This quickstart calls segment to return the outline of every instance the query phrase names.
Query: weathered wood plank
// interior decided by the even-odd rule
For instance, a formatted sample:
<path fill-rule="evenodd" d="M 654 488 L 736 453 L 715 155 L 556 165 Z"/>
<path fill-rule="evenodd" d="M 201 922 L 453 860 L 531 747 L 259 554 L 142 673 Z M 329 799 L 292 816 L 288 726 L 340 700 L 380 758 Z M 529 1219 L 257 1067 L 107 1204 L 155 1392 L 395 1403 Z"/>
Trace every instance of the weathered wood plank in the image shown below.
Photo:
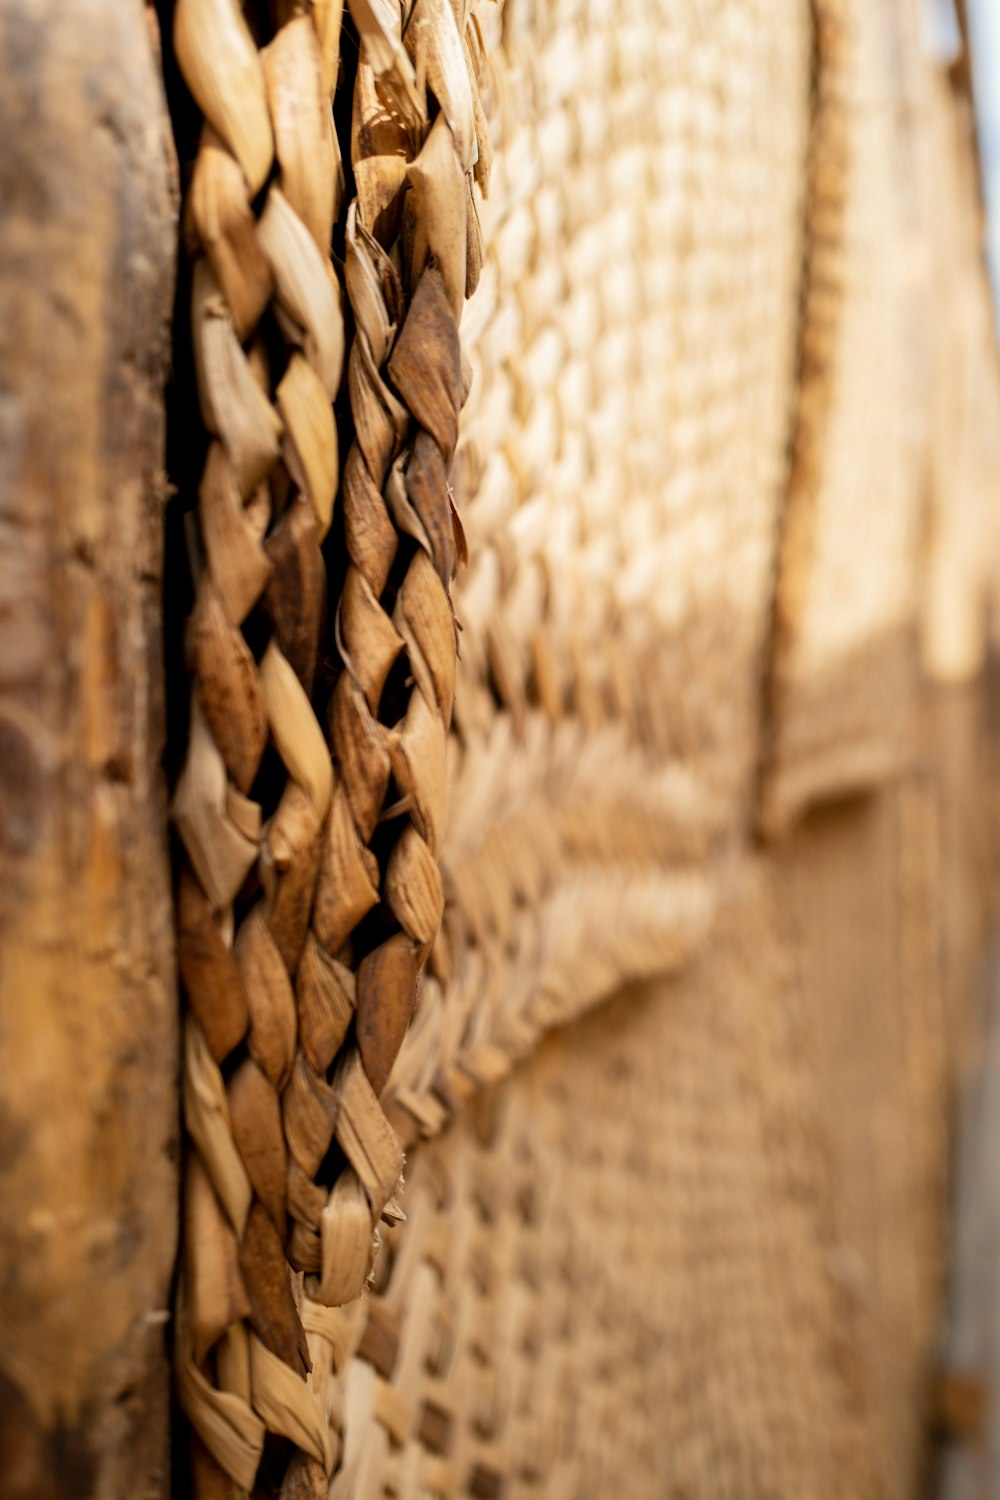
<path fill-rule="evenodd" d="M 161 558 L 165 376 L 175 237 L 161 86 L 142 0 L 4 0 L 0 5 L 0 851 L 0 1357 L 0 1496 L 150 1498 L 166 1489 L 168 1390 L 163 1331 L 176 1234 L 176 1020 L 164 795 L 159 766 L 162 737 Z"/>

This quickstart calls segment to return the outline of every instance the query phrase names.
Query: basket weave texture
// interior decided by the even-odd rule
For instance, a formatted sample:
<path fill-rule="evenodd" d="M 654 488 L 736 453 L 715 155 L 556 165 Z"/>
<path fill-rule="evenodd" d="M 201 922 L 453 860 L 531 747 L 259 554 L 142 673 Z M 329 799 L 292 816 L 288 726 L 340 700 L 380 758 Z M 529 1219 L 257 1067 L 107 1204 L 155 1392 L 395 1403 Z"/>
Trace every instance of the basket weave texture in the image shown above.
<path fill-rule="evenodd" d="M 815 1011 L 852 993 L 855 967 L 824 977 L 822 934 L 786 865 L 747 853 L 752 825 L 786 831 L 814 801 L 901 775 L 911 746 L 932 340 L 920 330 L 926 190 L 935 170 L 911 126 L 927 85 L 906 0 L 760 0 L 651 8 L 628 0 L 352 1 L 346 30 L 339 7 L 177 0 L 172 45 L 204 122 L 185 200 L 193 343 L 206 458 L 189 529 L 196 603 L 186 628 L 191 733 L 177 790 L 179 965 L 186 998 L 184 1248 L 177 1303 L 177 1376 L 198 1495 L 335 1496 L 689 1494 L 710 1474 L 714 1493 L 820 1493 L 823 1471 L 845 1476 L 830 1493 L 884 1494 L 877 1449 L 906 1428 L 939 1251 L 935 1220 L 920 1222 L 895 1331 L 910 1323 L 881 1428 L 855 1410 L 857 1340 L 837 1332 L 840 1283 L 854 1296 L 826 1211 L 840 1178 L 800 1044 L 834 1092 L 851 1070 Z M 879 960 L 897 1024 L 901 974 L 912 975 L 913 1033 L 872 1053 L 899 1075 L 885 1130 L 911 1129 L 913 1214 L 940 1181 L 938 1117 L 944 1083 L 934 902 L 935 793 L 908 772 L 834 856 L 830 913 L 843 909 L 853 857 L 871 857 L 889 936 Z M 611 1010 L 544 1039 L 636 982 Z M 885 1222 L 839 1205 L 877 1241 Z M 705 1321 L 717 1300 L 733 1313 L 722 1330 Z"/>

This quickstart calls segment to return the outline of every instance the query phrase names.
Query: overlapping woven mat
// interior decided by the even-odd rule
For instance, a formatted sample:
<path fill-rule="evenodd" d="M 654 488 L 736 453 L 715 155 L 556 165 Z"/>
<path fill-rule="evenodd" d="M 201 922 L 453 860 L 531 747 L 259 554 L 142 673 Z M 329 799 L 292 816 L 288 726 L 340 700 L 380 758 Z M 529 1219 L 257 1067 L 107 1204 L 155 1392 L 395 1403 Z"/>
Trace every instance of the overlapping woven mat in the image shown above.
<path fill-rule="evenodd" d="M 529 1489 L 546 1467 L 559 1375 L 537 1400 L 535 1437 L 500 1422 L 490 1379 L 482 1415 L 414 1392 L 453 1359 L 408 1280 L 391 1281 L 405 1258 L 452 1266 L 481 1209 L 512 1256 L 523 1222 L 501 1167 L 524 1136 L 497 1137 L 495 1171 L 475 1144 L 455 1146 L 470 1184 L 438 1199 L 432 1251 L 404 1216 L 403 1155 L 531 1053 L 544 1036 L 631 980 L 679 968 L 705 943 L 735 846 L 746 836 L 759 758 L 758 719 L 779 518 L 784 513 L 767 806 L 797 807 L 826 753 L 825 724 L 867 756 L 863 692 L 830 719 L 809 706 L 819 663 L 850 653 L 850 630 L 888 639 L 912 614 L 909 565 L 916 463 L 897 328 L 906 277 L 864 306 L 826 284 L 869 253 L 888 278 L 883 233 L 904 244 L 883 94 L 887 50 L 859 8 L 782 2 L 659 9 L 591 0 L 393 6 L 382 0 L 296 5 L 177 0 L 172 45 L 205 125 L 185 178 L 184 237 L 193 265 L 191 320 L 206 456 L 189 538 L 197 600 L 185 634 L 191 685 L 190 742 L 173 809 L 183 851 L 178 881 L 179 957 L 185 996 L 185 1228 L 177 1313 L 177 1368 L 197 1493 L 361 1494 L 495 1492 L 507 1473 Z M 886 500 L 872 511 L 871 543 L 900 565 L 881 591 L 841 565 L 841 497 L 858 466 Z M 641 1337 L 633 1310 L 612 1381 L 635 1395 L 620 1419 L 656 1472 L 651 1433 L 627 1363 Z M 394 1245 L 377 1272 L 386 1302 L 360 1296 L 386 1230 Z M 621 1122 L 623 1156 L 647 1149 L 640 1118 Z M 848 357 L 866 372 L 860 399 L 836 372 Z M 597 1366 L 611 1313 L 582 1335 Z M 565 1460 L 564 1493 L 587 1493 L 577 1461 Z M 508 1337 L 494 1309 L 476 1347 Z M 878 423 L 881 444 L 857 445 L 860 418 Z M 817 583 L 801 596 L 792 581 L 803 557 Z M 791 494 L 782 510 L 789 430 L 794 436 Z M 805 217 L 811 249 L 799 331 Z M 805 377 L 795 412 L 796 347 Z"/>
<path fill-rule="evenodd" d="M 763 826 L 780 830 L 809 803 L 882 778 L 902 762 L 912 701 L 919 594 L 918 558 L 925 488 L 932 309 L 922 241 L 924 233 L 913 90 L 918 17 L 916 8 L 903 3 L 869 5 L 853 0 L 817 0 L 815 11 L 814 108 L 810 153 L 808 221 L 797 412 L 778 568 L 762 814 Z"/>

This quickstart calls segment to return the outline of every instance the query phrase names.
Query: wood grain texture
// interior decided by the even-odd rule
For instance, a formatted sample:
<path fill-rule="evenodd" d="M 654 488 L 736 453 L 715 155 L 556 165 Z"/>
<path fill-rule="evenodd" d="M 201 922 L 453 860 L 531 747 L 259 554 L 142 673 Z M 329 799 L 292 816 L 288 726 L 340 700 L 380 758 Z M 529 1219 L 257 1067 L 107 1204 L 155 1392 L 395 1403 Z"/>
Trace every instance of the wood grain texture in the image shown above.
<path fill-rule="evenodd" d="M 163 732 L 161 618 L 163 403 L 175 242 L 171 165 L 159 73 L 142 0 L 13 1 L 0 5 L 0 846 L 0 1050 L 0 1496 L 12 1497 L 154 1497 L 167 1489 L 167 1374 L 163 1336 L 176 1237 L 176 1014 L 164 796 L 159 767 Z"/>

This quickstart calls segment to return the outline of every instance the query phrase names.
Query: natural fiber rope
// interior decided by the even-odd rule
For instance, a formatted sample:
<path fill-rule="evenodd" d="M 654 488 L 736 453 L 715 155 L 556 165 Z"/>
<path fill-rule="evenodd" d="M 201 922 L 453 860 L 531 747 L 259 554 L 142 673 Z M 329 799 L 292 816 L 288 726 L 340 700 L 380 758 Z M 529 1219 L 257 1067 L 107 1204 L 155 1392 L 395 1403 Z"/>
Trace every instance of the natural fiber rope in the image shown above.
<path fill-rule="evenodd" d="M 336 765 L 330 835 L 331 859 L 321 875 L 314 916 L 314 935 L 328 954 L 338 952 L 381 897 L 381 935 L 357 967 L 355 1029 L 333 1077 L 336 1140 L 348 1162 L 324 1207 L 316 1194 L 303 1197 L 291 1246 L 292 1264 L 321 1275 L 309 1279 L 305 1317 L 314 1364 L 335 1374 L 346 1359 L 357 1308 L 338 1314 L 332 1308 L 356 1300 L 371 1267 L 379 1219 L 399 1217 L 391 1198 L 403 1164 L 398 1143 L 378 1103 L 411 1016 L 418 976 L 437 934 L 444 899 L 436 857 L 444 819 L 445 747 L 452 707 L 456 646 L 449 586 L 462 543 L 447 484 L 463 395 L 457 324 L 464 296 L 475 285 L 475 257 L 470 265 L 469 175 L 477 164 L 475 77 L 449 6 L 420 0 L 406 16 L 357 4 L 352 11 L 364 44 L 355 85 L 352 163 L 359 194 L 346 220 L 346 280 L 356 326 L 347 372 L 355 437 L 344 469 L 343 502 L 348 565 L 337 615 L 337 641 L 344 668 L 334 692 L 330 723 Z M 425 77 L 439 108 L 431 126 L 415 81 Z M 391 672 L 405 655 L 403 702 L 386 689 Z M 382 822 L 392 844 L 382 851 L 383 879 L 371 849 Z M 319 1234 L 319 1268 L 301 1250 Z"/>
<path fill-rule="evenodd" d="M 356 326 L 348 370 L 355 439 L 345 465 L 343 504 L 349 562 L 336 620 L 343 670 L 334 692 L 330 725 L 337 770 L 334 816 L 340 867 L 357 873 L 349 885 L 341 879 L 327 904 L 319 892 L 316 930 L 328 949 L 337 950 L 381 895 L 387 929 L 358 966 L 356 1040 L 334 1080 L 341 1095 L 337 1137 L 351 1166 L 338 1183 L 324 1226 L 324 1265 L 337 1282 L 324 1275 L 324 1301 L 347 1302 L 359 1293 L 369 1266 L 371 1236 L 346 1259 L 332 1205 L 365 1197 L 376 1224 L 397 1182 L 403 1160 L 378 1104 L 412 1011 L 418 976 L 436 935 L 443 903 L 436 856 L 444 810 L 445 744 L 454 693 L 455 631 L 448 594 L 455 561 L 454 531 L 447 483 L 462 396 L 457 320 L 464 294 L 466 177 L 476 149 L 469 84 L 455 20 L 447 6 L 432 14 L 424 0 L 406 18 L 407 46 L 420 54 L 441 109 L 428 131 L 398 15 L 359 11 L 358 24 L 366 43 L 355 86 L 353 163 L 359 194 L 348 215 L 346 277 Z M 403 702 L 390 704 L 391 723 L 379 717 L 389 675 L 404 651 L 409 673 Z M 392 820 L 392 844 L 379 890 L 377 865 L 368 847 L 384 819 Z M 370 62 L 384 48 L 382 84 L 406 113 L 387 117 Z M 459 258 L 463 275 L 450 300 L 440 267 Z M 437 160 L 425 179 L 421 176 L 433 152 Z M 399 274 L 388 252 L 405 261 Z"/>

